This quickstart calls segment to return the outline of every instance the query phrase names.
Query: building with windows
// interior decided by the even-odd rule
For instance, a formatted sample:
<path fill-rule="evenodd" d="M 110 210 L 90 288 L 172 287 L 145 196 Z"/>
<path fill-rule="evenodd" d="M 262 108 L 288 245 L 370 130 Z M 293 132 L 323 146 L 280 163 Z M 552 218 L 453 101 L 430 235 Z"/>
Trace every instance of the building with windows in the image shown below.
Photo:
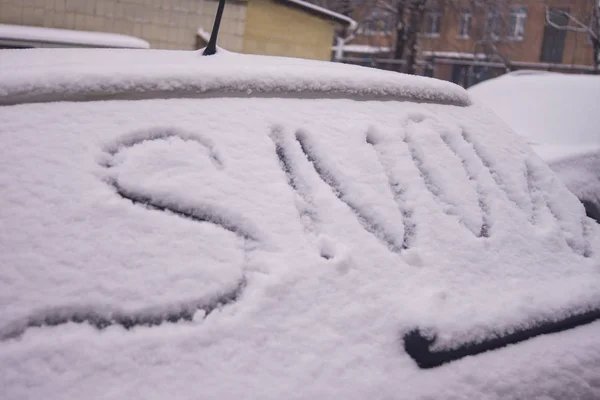
<path fill-rule="evenodd" d="M 468 7 L 467 1 L 460 9 L 447 6 L 441 11 L 428 12 L 424 23 L 424 33 L 420 41 L 421 55 L 425 65 L 429 66 L 434 77 L 453 81 L 464 86 L 469 86 L 477 82 L 503 73 L 508 70 L 529 69 L 584 73 L 591 73 L 595 70 L 594 54 L 589 35 L 584 29 L 568 29 L 578 26 L 575 21 L 589 23 L 594 0 L 541 0 L 511 1 L 502 2 L 503 7 L 475 9 Z"/>
<path fill-rule="evenodd" d="M 192 49 L 204 47 L 212 27 L 218 2 L 214 0 L 0 0 L 0 48 L 55 47 L 97 47 L 120 48 Z M 219 45 L 229 51 L 329 60 L 334 33 L 337 28 L 355 24 L 350 18 L 301 0 L 227 0 L 219 35 Z"/>
<path fill-rule="evenodd" d="M 439 7 L 434 7 L 429 3 L 423 16 L 419 44 L 418 63 L 422 74 L 453 81 L 464 86 L 469 86 L 479 81 L 502 74 L 509 70 L 534 69 L 582 73 L 594 73 L 595 68 L 593 47 L 589 35 L 584 28 L 590 21 L 595 0 L 525 0 L 485 1 L 458 0 L 454 1 L 438 1 Z M 359 28 L 354 39 L 346 44 L 343 61 L 393 70 L 402 71 L 404 62 L 396 50 L 398 14 L 388 10 L 377 9 L 369 11 L 371 19 L 365 19 L 358 14 Z"/>

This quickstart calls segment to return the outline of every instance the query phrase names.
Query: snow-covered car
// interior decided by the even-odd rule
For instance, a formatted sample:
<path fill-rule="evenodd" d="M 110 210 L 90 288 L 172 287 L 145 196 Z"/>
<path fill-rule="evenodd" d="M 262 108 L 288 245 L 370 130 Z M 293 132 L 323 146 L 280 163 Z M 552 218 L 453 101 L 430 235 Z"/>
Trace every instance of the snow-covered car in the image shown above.
<path fill-rule="evenodd" d="M 486 81 L 469 88 L 469 94 L 473 100 L 487 105 L 520 135 L 524 136 L 533 148 L 551 167 L 584 204 L 587 214 L 600 223 L 600 114 L 597 109 L 600 102 L 600 75 L 574 75 L 534 71 L 516 71 L 497 78 Z"/>
<path fill-rule="evenodd" d="M 219 53 L 204 58 L 199 52 L 132 50 L 38 50 L 3 51 L 0 58 L 0 386 L 2 399 L 585 399 L 600 398 L 600 227 L 584 215 L 584 207 L 528 145 L 486 108 L 473 104 L 465 90 L 447 82 L 334 63 Z"/>

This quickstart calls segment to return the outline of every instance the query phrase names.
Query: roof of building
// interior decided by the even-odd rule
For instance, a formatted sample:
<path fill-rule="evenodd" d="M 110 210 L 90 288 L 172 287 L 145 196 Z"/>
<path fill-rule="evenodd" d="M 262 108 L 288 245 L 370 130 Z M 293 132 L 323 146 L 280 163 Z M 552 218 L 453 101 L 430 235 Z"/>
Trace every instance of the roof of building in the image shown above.
<path fill-rule="evenodd" d="M 370 96 L 463 105 L 471 104 L 465 89 L 449 82 L 356 66 L 327 62 L 290 58 L 235 54 L 219 49 L 216 56 L 202 56 L 202 51 L 123 50 L 89 49 L 29 49 L 24 50 L 5 50 L 0 60 L 0 104 L 9 104 L 63 100 L 83 100 L 134 96 L 138 98 L 167 97 L 187 97 L 210 93 L 237 93 L 245 96 L 254 93 L 321 93 L 320 97 L 327 96 L 347 97 L 358 96 Z"/>
<path fill-rule="evenodd" d="M 350 27 L 350 29 L 355 29 L 357 25 L 356 21 L 347 16 L 333 11 L 323 7 L 318 6 L 309 2 L 301 0 L 275 0 L 277 1 L 301 8 L 307 11 L 314 13 L 318 15 L 335 21 L 343 25 L 346 25 Z"/>
<path fill-rule="evenodd" d="M 4 44 L 25 45 L 29 45 L 33 47 L 46 47 L 43 45 L 54 45 L 88 47 L 127 48 L 133 48 L 148 49 L 150 46 L 147 41 L 132 36 L 110 33 L 73 30 L 31 26 L 0 24 L 0 42 Z"/>

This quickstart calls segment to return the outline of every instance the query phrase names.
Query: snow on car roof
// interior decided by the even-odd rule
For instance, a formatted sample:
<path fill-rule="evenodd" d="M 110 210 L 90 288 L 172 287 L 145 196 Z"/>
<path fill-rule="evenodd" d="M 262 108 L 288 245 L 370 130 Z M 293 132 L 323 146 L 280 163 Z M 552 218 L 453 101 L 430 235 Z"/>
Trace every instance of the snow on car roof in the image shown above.
<path fill-rule="evenodd" d="M 128 48 L 133 48 L 148 49 L 150 46 L 148 42 L 139 38 L 132 36 L 112 33 L 84 31 L 31 26 L 0 24 L 0 41 L 10 41 L 18 43 L 21 42 L 52 44 L 63 44 L 93 47 Z"/>
<path fill-rule="evenodd" d="M 237 93 L 245 95 L 261 93 L 316 93 L 341 96 L 367 96 L 404 99 L 465 105 L 469 104 L 468 94 L 458 86 L 448 82 L 362 67 L 310 60 L 235 54 L 220 50 L 216 56 L 201 57 L 201 51 L 117 50 L 91 49 L 33 49 L 3 51 L 0 61 L 0 104 L 64 100 L 83 100 L 122 97 L 182 97 L 219 92 Z"/>
<path fill-rule="evenodd" d="M 573 75 L 556 73 L 527 71 L 523 73 L 516 72 L 474 85 L 468 91 L 473 100 L 487 105 L 517 132 L 526 138 L 546 161 L 553 162 L 579 155 L 600 151 L 600 115 L 597 111 L 597 107 L 600 102 L 600 77 L 591 75 Z"/>
<path fill-rule="evenodd" d="M 390 99 L 255 97 L 216 96 L 208 97 L 20 104 L 0 107 L 0 383 L 5 398 L 163 399 L 168 398 L 261 399 L 393 398 L 422 399 L 591 398 L 597 390 L 600 359 L 600 326 L 597 322 L 549 335 L 541 322 L 593 322 L 600 304 L 600 228 L 584 216 L 583 207 L 527 144 L 484 108 Z M 477 354 L 472 351 L 508 337 L 518 344 Z M 112 80 L 110 65 L 94 83 Z M 83 85 L 83 73 L 75 68 L 70 78 Z M 96 52 L 80 65 L 94 64 Z"/>

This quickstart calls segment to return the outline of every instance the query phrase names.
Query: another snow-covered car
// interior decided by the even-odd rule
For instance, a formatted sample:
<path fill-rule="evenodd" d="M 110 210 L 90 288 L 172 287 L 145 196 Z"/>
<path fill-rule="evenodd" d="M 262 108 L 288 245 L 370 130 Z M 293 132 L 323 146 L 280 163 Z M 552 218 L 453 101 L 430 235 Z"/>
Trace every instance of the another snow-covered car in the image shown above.
<path fill-rule="evenodd" d="M 516 71 L 476 85 L 469 89 L 469 93 L 473 100 L 486 104 L 518 133 L 525 137 L 535 150 L 563 180 L 571 191 L 575 193 L 585 206 L 588 215 L 600 223 L 600 113 L 598 109 L 600 102 L 600 76 L 592 75 L 572 75 L 556 73 L 528 71 Z"/>
<path fill-rule="evenodd" d="M 219 53 L 205 57 L 196 52 L 101 50 L 26 50 L 2 52 L 0 61 L 0 386 L 3 399 L 540 399 L 592 399 L 600 396 L 600 227 L 585 215 L 583 206 L 527 144 L 484 107 L 474 106 L 463 88 L 441 81 L 334 63 Z"/>

